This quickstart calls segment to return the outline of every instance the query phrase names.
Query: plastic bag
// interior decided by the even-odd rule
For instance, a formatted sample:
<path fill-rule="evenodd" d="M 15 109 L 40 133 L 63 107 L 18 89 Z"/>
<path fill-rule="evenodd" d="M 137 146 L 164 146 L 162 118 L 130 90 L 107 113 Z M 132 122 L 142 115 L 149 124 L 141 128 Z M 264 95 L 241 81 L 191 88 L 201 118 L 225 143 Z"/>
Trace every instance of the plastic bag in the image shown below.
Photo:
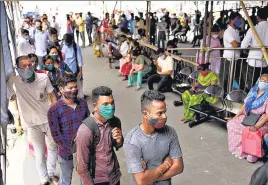
<path fill-rule="evenodd" d="M 247 127 L 243 129 L 242 134 L 242 152 L 248 154 L 255 156 L 260 158 L 261 157 L 263 156 L 262 147 L 262 134 L 259 130 L 255 132 L 250 131 L 249 128 L 251 127 Z"/>

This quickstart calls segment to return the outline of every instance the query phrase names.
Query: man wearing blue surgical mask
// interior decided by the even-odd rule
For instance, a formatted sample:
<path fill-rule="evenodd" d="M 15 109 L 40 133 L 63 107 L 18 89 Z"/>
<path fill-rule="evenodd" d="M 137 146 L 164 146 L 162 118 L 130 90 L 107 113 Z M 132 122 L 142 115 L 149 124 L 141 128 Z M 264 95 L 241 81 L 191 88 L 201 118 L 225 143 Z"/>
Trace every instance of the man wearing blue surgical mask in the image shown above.
<path fill-rule="evenodd" d="M 54 89 L 50 82 L 50 81 L 46 74 L 40 73 L 35 73 L 33 68 L 33 64 L 28 56 L 21 56 L 16 59 L 17 73 L 18 71 L 19 76 L 14 76 L 9 79 L 8 84 L 8 89 L 10 93 L 8 97 L 14 101 L 12 109 L 17 114 L 15 119 L 16 125 L 20 125 L 21 120 L 22 122 L 23 129 L 27 129 L 27 133 L 29 137 L 29 141 L 31 141 L 35 152 L 35 157 L 36 165 L 39 177 L 42 185 L 49 185 L 51 181 L 55 181 L 56 177 L 57 148 L 54 142 L 50 132 L 49 127 L 47 113 L 51 105 L 57 101 L 55 95 L 53 91 Z M 45 149 L 45 145 L 47 146 L 48 150 L 47 161 L 45 156 L 46 152 Z"/>
<path fill-rule="evenodd" d="M 183 167 L 184 169 L 182 154 L 177 134 L 174 128 L 166 125 L 167 119 L 166 111 L 167 111 L 165 100 L 165 95 L 157 91 L 146 90 L 141 97 L 141 105 L 142 119 L 141 124 L 138 125 L 127 134 L 124 143 L 124 150 L 129 173 L 131 174 L 131 185 L 141 184 L 160 185 L 171 185 L 171 178 L 183 172 Z"/>
<path fill-rule="evenodd" d="M 19 56 L 22 56 L 27 55 L 31 53 L 35 53 L 35 49 L 34 45 L 31 45 L 29 41 L 30 41 L 29 31 L 25 29 L 21 29 L 21 36 L 22 36 L 18 41 L 18 52 Z"/>
<path fill-rule="evenodd" d="M 112 147 L 119 149 L 123 144 L 123 138 L 120 119 L 114 116 L 115 110 L 115 105 L 114 100 L 111 89 L 104 86 L 96 87 L 92 92 L 93 113 L 85 120 L 82 123 L 78 130 L 77 135 L 75 141 L 76 145 L 77 167 L 77 171 L 81 179 L 83 185 L 88 185 L 92 184 L 97 185 L 120 185 L 120 180 L 121 174 L 119 164 L 115 153 Z"/>
<path fill-rule="evenodd" d="M 148 79 L 148 86 L 150 90 L 154 90 L 153 84 L 156 83 L 158 83 L 157 91 L 161 91 L 163 92 L 170 91 L 171 89 L 172 82 L 172 78 L 171 76 L 174 69 L 174 61 L 172 57 L 168 56 L 165 52 L 163 48 L 159 48 L 156 53 L 158 56 L 158 58 L 154 63 L 157 69 L 157 74 L 151 75 Z"/>

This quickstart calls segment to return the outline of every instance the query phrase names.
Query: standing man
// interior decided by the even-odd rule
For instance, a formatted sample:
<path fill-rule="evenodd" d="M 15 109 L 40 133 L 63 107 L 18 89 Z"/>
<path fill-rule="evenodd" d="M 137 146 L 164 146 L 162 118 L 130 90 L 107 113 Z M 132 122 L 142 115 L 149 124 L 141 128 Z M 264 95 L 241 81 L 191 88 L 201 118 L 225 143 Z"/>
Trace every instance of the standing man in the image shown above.
<path fill-rule="evenodd" d="M 78 28 L 82 42 L 82 44 L 81 48 L 85 48 L 85 21 L 82 17 L 82 13 L 77 13 L 77 20 L 76 22 L 78 26 Z"/>
<path fill-rule="evenodd" d="M 184 165 L 183 164 L 182 154 L 177 134 L 174 128 L 167 125 L 166 124 L 167 119 L 165 97 L 163 93 L 148 90 L 144 92 L 141 98 L 142 122 L 128 133 L 124 143 L 124 150 L 129 173 L 131 174 L 131 185 L 143 184 L 150 185 L 148 184 L 159 185 L 171 185 L 171 178 L 183 172 Z"/>
<path fill-rule="evenodd" d="M 229 23 L 228 27 L 225 31 L 223 37 L 224 48 L 229 48 L 227 49 L 234 48 L 239 48 L 240 46 L 241 41 L 238 29 L 242 22 L 241 21 L 241 16 L 239 13 L 233 12 L 230 15 L 229 19 Z M 237 65 L 235 74 L 240 74 L 240 70 L 241 62 L 236 61 L 240 56 L 240 51 L 238 50 L 224 50 L 223 57 L 227 59 L 222 63 L 226 66 L 224 67 L 223 65 L 220 69 L 220 76 L 224 78 L 220 80 L 224 87 L 224 91 L 228 93 L 227 88 L 228 81 L 230 74 L 229 75 L 232 59 L 234 58 Z M 224 74 L 224 70 L 225 68 L 225 73 Z M 239 81 L 238 79 L 237 82 Z"/>
<path fill-rule="evenodd" d="M 163 48 L 159 48 L 156 53 L 159 57 L 158 58 L 154 63 L 156 65 L 157 69 L 157 74 L 151 75 L 148 79 L 148 86 L 150 90 L 154 90 L 153 85 L 155 83 L 159 83 L 157 89 L 157 91 L 167 91 L 171 90 L 172 80 L 171 74 L 173 73 L 174 67 L 174 61 L 172 57 L 168 56 L 165 52 Z"/>
<path fill-rule="evenodd" d="M 90 12 L 88 12 L 88 16 L 86 18 L 86 28 L 88 36 L 89 44 L 90 45 L 92 45 L 93 41 L 92 43 L 92 35 L 91 37 L 92 33 L 93 26 L 94 22 L 93 24 L 95 18 L 92 16 Z"/>
<path fill-rule="evenodd" d="M 58 22 L 56 21 L 56 17 L 54 16 L 52 16 L 52 21 L 50 27 L 51 28 L 55 28 L 57 31 L 58 36 L 60 37 L 60 29 L 61 29 Z"/>
<path fill-rule="evenodd" d="M 29 31 L 25 29 L 22 29 L 21 32 L 22 38 L 19 38 L 18 43 L 18 52 L 19 56 L 22 56 L 27 55 L 31 53 L 35 53 L 35 49 L 34 45 L 30 44 L 30 40 Z"/>
<path fill-rule="evenodd" d="M 75 76 L 77 77 L 78 95 L 79 98 L 84 98 L 83 87 L 83 70 L 82 72 L 83 61 L 81 49 L 74 41 L 73 39 L 73 35 L 69 34 L 65 34 L 64 37 L 64 43 L 62 49 L 62 53 L 63 53 L 65 57 L 64 61 L 72 71 Z"/>
<path fill-rule="evenodd" d="M 35 23 L 36 31 L 34 35 L 35 45 L 36 49 L 35 53 L 38 57 L 39 65 L 40 65 L 44 64 L 42 62 L 43 55 L 44 57 L 47 53 L 47 49 L 49 41 L 50 41 L 49 32 L 45 31 L 43 31 L 42 27 L 41 23 L 42 24 L 40 20 L 36 20 Z"/>
<path fill-rule="evenodd" d="M 121 128 L 121 123 L 120 119 L 114 116 L 115 106 L 112 91 L 109 87 L 101 86 L 92 91 L 92 99 L 94 111 L 81 125 L 78 130 L 77 135 L 75 140 L 77 152 L 77 171 L 82 181 L 82 185 L 120 185 L 120 180 L 121 174 L 119 164 L 115 153 L 113 147 L 114 147 L 118 150 L 123 144 L 123 138 Z"/>
<path fill-rule="evenodd" d="M 49 185 L 51 181 L 55 185 L 56 185 L 58 180 L 56 175 L 57 147 L 53 140 L 49 127 L 47 115 L 50 105 L 56 102 L 56 97 L 53 91 L 54 89 L 47 75 L 42 73 L 35 73 L 33 69 L 33 64 L 28 56 L 21 56 L 16 59 L 17 73 L 18 71 L 19 76 L 14 76 L 10 78 L 8 82 L 9 98 L 10 99 L 15 101 L 12 108 L 15 110 L 15 117 L 17 122 L 22 122 L 23 128 L 27 129 L 29 141 L 31 141 L 33 145 L 35 153 L 35 158 L 37 169 L 42 185 Z M 45 145 L 47 146 L 48 150 L 47 161 L 45 155 Z"/>
<path fill-rule="evenodd" d="M 266 74 L 268 73 L 268 69 L 267 64 L 265 60 L 263 60 L 263 55 L 261 50 L 250 50 L 248 56 L 247 65 L 245 65 L 245 67 L 243 71 L 247 71 L 246 67 L 248 67 L 248 74 L 244 73 L 242 74 L 247 75 L 247 85 L 246 85 L 248 92 L 251 88 L 256 82 L 261 75 L 262 74 Z M 267 12 L 267 8 L 260 8 L 257 13 L 257 20 L 258 24 L 255 27 L 256 30 L 264 46 L 268 46 L 268 39 L 267 41 L 268 35 L 268 25 L 267 16 L 268 18 Z M 245 48 L 245 49 L 249 46 L 253 48 L 259 47 L 259 45 L 254 35 L 253 34 L 252 29 L 250 28 L 241 44 L 241 48 Z M 246 78 L 246 76 L 243 77 Z"/>
<path fill-rule="evenodd" d="M 58 147 L 59 156 L 60 164 L 60 185 L 69 185 L 71 184 L 73 168 L 74 168 L 73 161 L 73 156 L 72 143 L 73 139 L 76 135 L 77 131 L 83 120 L 89 116 L 89 111 L 87 103 L 85 100 L 77 98 L 78 91 L 77 86 L 77 81 L 74 75 L 68 75 L 64 73 L 58 80 L 57 82 L 60 91 L 63 97 L 51 107 L 48 112 L 48 119 L 51 132 L 53 138 Z"/>
<path fill-rule="evenodd" d="M 162 17 L 161 22 L 160 21 L 157 25 L 158 31 L 158 45 L 157 43 L 158 48 L 160 48 L 160 41 L 162 41 L 162 45 L 161 48 L 165 49 L 163 48 L 165 48 L 166 32 L 167 25 L 166 18 L 164 17 Z"/>

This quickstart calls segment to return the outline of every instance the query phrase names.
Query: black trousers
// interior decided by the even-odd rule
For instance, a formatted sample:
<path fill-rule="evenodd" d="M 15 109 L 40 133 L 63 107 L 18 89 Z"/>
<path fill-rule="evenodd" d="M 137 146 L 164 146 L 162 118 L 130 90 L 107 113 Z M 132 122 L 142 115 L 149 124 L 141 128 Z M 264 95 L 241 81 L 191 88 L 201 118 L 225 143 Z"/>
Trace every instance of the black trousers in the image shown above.
<path fill-rule="evenodd" d="M 76 29 L 76 32 L 77 44 L 79 44 L 79 32 L 80 34 L 79 30 Z"/>
<path fill-rule="evenodd" d="M 92 29 L 87 29 L 88 38 L 89 42 L 89 44 L 92 44 L 92 35 L 91 37 L 92 33 Z"/>
<path fill-rule="evenodd" d="M 161 48 L 163 48 L 164 50 L 165 46 L 166 35 L 165 31 L 159 31 L 158 34 L 158 43 L 157 47 L 160 48 L 160 42 L 161 40 L 162 44 L 162 47 Z"/>
<path fill-rule="evenodd" d="M 148 84 L 149 90 L 154 90 L 153 85 L 154 83 L 158 83 L 158 86 L 156 90 L 159 91 L 163 90 L 165 87 L 170 88 L 171 88 L 172 84 L 172 80 L 171 76 L 167 76 L 156 74 L 153 75 L 148 78 Z"/>
<path fill-rule="evenodd" d="M 108 182 L 104 182 L 106 183 L 99 183 L 94 185 L 110 185 L 110 183 Z M 120 185 L 120 180 L 119 182 L 115 185 Z"/>

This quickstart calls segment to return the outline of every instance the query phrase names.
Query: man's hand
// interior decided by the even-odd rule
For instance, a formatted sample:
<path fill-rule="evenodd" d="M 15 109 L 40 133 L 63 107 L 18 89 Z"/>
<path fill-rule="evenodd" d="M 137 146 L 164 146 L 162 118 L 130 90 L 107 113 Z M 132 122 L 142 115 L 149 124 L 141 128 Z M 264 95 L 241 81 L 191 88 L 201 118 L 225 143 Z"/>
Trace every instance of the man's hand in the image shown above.
<path fill-rule="evenodd" d="M 141 162 L 142 163 L 142 167 L 145 171 L 147 167 L 145 160 L 143 158 Z"/>
<path fill-rule="evenodd" d="M 59 64 L 57 63 L 55 63 L 54 66 L 57 70 L 59 68 Z"/>
<path fill-rule="evenodd" d="M 154 66 L 155 64 L 157 67 L 158 63 L 157 60 L 154 60 L 153 64 L 154 62 Z"/>
<path fill-rule="evenodd" d="M 81 79 L 83 75 L 81 70 L 78 74 L 78 78 Z"/>
<path fill-rule="evenodd" d="M 116 127 L 116 129 L 115 127 L 112 131 L 112 138 L 115 139 L 118 144 L 120 144 L 122 141 L 122 133 L 120 129 Z"/>

